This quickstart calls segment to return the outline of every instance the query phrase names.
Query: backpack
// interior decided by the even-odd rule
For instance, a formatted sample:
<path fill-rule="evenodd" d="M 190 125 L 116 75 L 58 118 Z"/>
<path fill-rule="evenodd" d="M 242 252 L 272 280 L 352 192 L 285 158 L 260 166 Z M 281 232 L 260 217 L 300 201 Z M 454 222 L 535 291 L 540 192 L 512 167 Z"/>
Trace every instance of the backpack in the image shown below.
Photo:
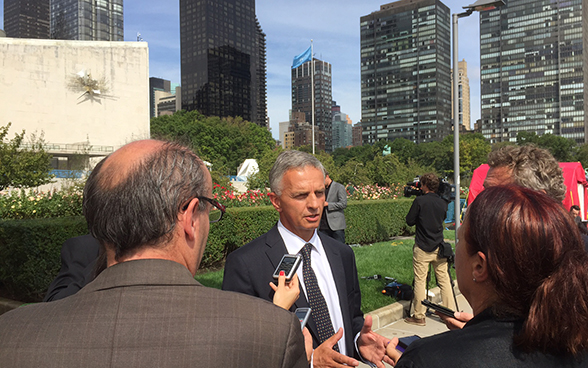
<path fill-rule="evenodd" d="M 395 298 L 399 300 L 411 300 L 413 297 L 413 290 L 411 286 L 393 281 L 395 282 L 388 283 L 382 291 L 383 294 L 388 295 Z"/>

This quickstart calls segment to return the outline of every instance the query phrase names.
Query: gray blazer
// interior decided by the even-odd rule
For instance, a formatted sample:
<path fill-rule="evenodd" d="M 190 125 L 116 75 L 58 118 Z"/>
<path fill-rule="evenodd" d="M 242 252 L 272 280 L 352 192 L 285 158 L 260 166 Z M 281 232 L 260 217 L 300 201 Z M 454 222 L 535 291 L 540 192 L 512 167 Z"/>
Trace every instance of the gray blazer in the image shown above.
<path fill-rule="evenodd" d="M 326 200 L 328 203 L 326 214 L 326 219 L 330 229 L 334 231 L 346 229 L 346 224 L 344 214 L 344 210 L 347 205 L 347 193 L 345 187 L 338 182 L 332 181 L 330 187 Z"/>
<path fill-rule="evenodd" d="M 1 368 L 52 367 L 308 367 L 300 324 L 294 315 L 268 302 L 248 296 L 204 287 L 195 280 L 186 268 L 175 262 L 163 260 L 139 260 L 126 262 L 107 268 L 96 279 L 74 295 L 58 301 L 21 307 L 0 316 L 0 364 Z"/>

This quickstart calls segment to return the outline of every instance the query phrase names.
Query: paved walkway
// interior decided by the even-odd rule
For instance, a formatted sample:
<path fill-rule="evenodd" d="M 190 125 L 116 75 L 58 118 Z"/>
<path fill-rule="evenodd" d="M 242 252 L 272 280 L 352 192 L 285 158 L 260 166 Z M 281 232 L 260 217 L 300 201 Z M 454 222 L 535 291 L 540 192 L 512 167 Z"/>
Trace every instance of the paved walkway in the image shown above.
<path fill-rule="evenodd" d="M 425 337 L 448 331 L 448 330 L 444 323 L 434 314 L 426 317 L 426 326 L 418 326 L 409 324 L 404 321 L 404 317 L 402 317 L 384 325 L 379 325 L 374 328 L 376 332 L 388 338 L 409 336 L 413 335 L 417 335 L 421 337 Z M 393 309 L 403 308 L 405 306 L 400 306 L 400 303 L 395 303 L 391 305 L 370 313 L 374 319 L 374 321 L 381 318 L 383 314 Z M 457 295 L 458 310 L 471 313 L 472 311 L 470 306 L 462 294 Z M 360 363 L 359 367 L 364 368 L 369 367 L 367 364 Z M 438 288 L 431 290 L 438 293 Z M 434 297 L 433 300 L 434 302 L 439 297 Z"/>

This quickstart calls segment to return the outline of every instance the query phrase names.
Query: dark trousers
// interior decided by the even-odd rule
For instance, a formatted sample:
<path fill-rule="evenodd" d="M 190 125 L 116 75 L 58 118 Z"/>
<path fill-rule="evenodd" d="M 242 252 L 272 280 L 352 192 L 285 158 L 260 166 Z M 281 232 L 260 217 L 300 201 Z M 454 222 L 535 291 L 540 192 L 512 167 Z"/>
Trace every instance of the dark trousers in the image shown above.
<path fill-rule="evenodd" d="M 344 244 L 346 244 L 345 239 L 345 230 L 336 230 L 334 231 L 327 228 L 328 229 L 320 229 L 320 231 L 337 240 L 343 243 Z"/>

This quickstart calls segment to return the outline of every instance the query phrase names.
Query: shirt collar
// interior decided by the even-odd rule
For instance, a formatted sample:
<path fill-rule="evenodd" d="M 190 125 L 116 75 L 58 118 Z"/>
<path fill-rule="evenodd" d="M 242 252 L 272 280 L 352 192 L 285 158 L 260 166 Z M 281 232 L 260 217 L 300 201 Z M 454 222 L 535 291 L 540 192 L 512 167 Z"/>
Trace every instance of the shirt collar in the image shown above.
<path fill-rule="evenodd" d="M 318 234 L 316 228 L 312 237 L 308 242 L 304 240 L 289 230 L 278 220 L 278 230 L 283 240 L 287 250 L 289 254 L 298 254 L 302 248 L 306 243 L 311 243 L 319 254 L 323 253 L 322 243 Z"/>

